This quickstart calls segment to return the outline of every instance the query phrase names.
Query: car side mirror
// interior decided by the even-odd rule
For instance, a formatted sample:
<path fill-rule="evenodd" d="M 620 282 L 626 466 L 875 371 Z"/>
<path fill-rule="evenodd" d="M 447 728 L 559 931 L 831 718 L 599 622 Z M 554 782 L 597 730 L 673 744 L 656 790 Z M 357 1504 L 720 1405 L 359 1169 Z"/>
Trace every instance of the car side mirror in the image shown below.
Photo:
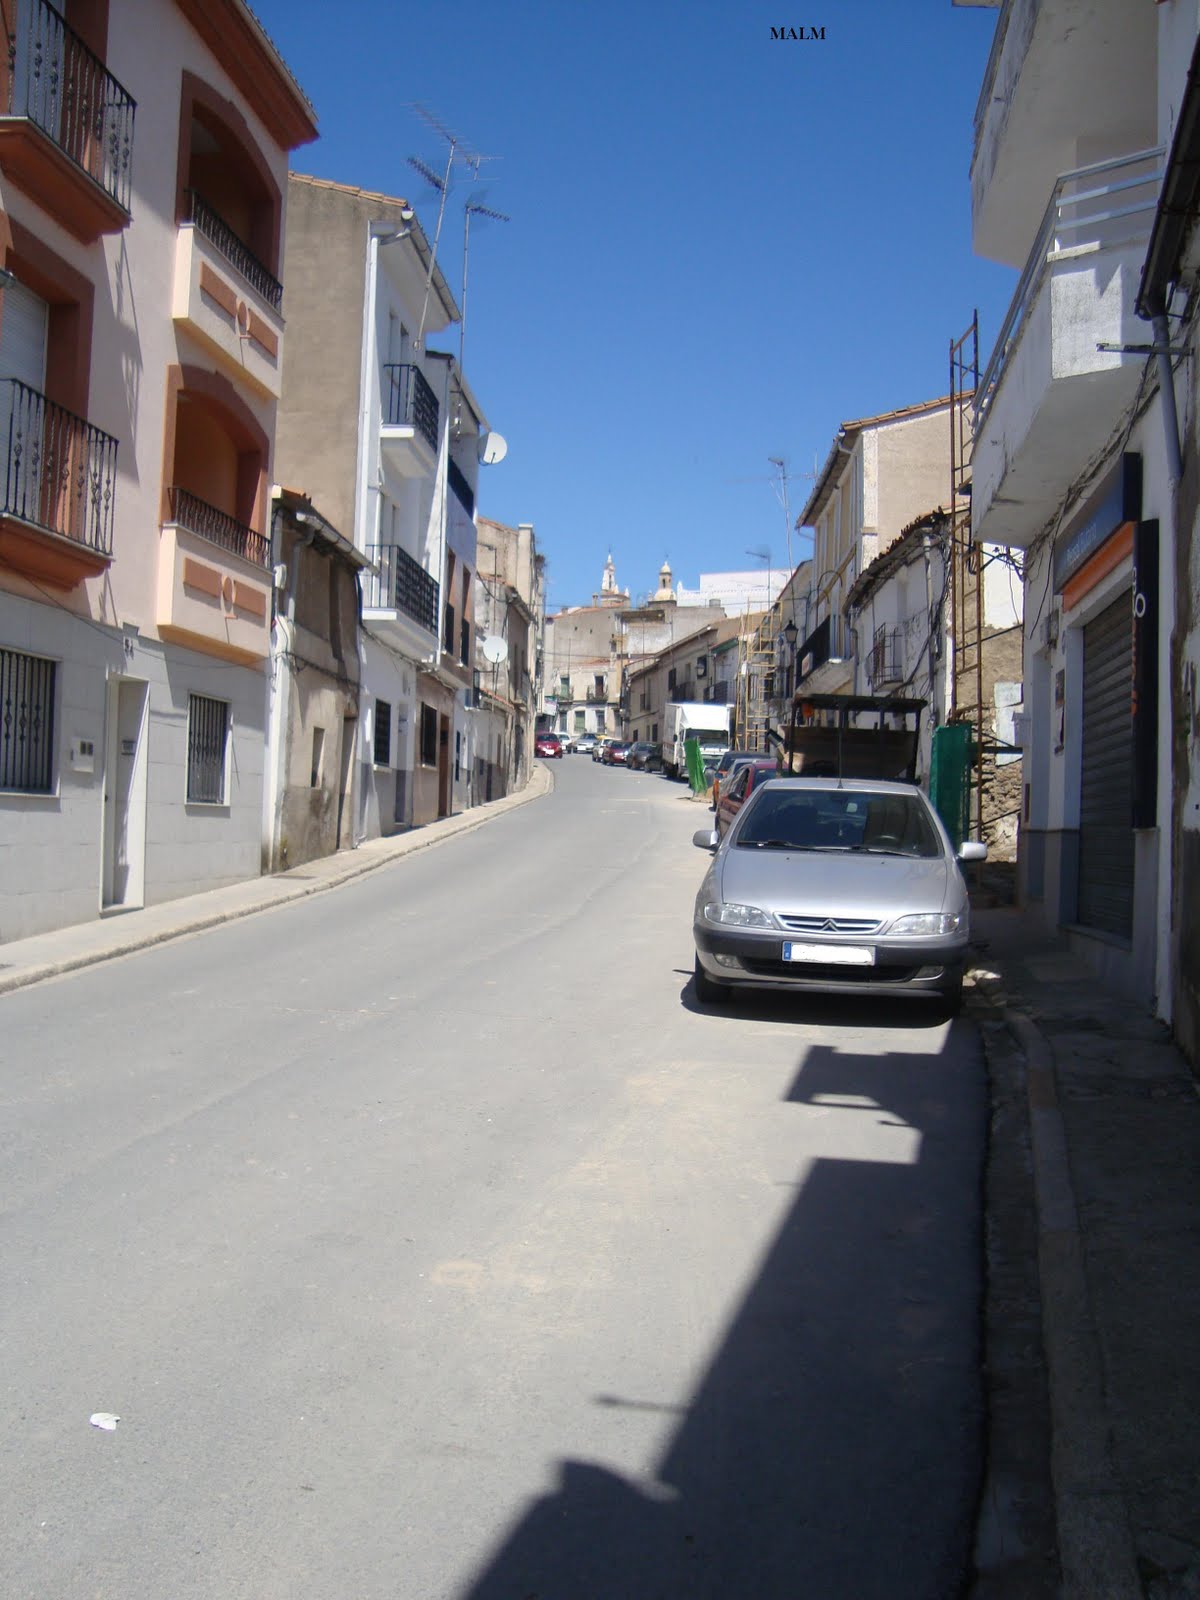
<path fill-rule="evenodd" d="M 714 829 L 703 829 L 694 833 L 692 843 L 697 847 L 711 851 L 715 851 L 718 847 L 720 842 L 719 833 Z"/>
<path fill-rule="evenodd" d="M 978 840 L 964 840 L 957 851 L 957 859 L 962 862 L 982 861 L 986 859 L 988 854 L 988 847 L 986 843 Z"/>

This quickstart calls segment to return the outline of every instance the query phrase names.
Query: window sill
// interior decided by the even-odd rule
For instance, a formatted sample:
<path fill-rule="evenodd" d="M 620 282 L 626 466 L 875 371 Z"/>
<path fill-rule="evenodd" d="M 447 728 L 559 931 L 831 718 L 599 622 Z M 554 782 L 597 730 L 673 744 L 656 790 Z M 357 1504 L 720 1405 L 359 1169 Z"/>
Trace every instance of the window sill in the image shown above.
<path fill-rule="evenodd" d="M 226 815 L 231 815 L 231 805 L 227 802 L 208 802 L 185 800 L 185 811 L 207 814 L 219 813 Z"/>
<path fill-rule="evenodd" d="M 57 807 L 60 800 L 60 794 L 57 789 L 51 792 L 37 791 L 27 791 L 20 789 L 0 789 L 0 803 L 18 801 L 23 803 L 36 802 L 48 807 Z"/>

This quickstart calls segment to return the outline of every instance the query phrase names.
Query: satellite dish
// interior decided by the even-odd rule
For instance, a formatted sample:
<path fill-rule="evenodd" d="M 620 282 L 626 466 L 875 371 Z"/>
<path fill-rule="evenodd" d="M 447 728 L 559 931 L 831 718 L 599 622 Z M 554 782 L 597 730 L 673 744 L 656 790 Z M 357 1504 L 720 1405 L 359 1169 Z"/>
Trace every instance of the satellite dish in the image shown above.
<path fill-rule="evenodd" d="M 493 430 L 482 435 L 479 442 L 478 453 L 481 464 L 489 465 L 498 463 L 504 459 L 508 448 L 507 441 L 498 433 Z"/>
<path fill-rule="evenodd" d="M 484 638 L 481 648 L 485 659 L 490 664 L 497 665 L 506 660 L 509 652 L 509 647 L 507 641 L 497 636 L 490 635 Z"/>

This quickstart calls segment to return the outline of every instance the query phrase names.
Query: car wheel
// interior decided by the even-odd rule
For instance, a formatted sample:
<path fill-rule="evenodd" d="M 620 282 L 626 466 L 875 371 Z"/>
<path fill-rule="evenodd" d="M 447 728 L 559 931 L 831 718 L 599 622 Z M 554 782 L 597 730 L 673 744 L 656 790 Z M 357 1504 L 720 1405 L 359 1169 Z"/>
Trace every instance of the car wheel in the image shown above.
<path fill-rule="evenodd" d="M 730 986 L 713 979 L 709 976 L 696 955 L 694 962 L 693 986 L 696 997 L 703 1005 L 722 1005 L 728 1002 L 730 994 Z"/>

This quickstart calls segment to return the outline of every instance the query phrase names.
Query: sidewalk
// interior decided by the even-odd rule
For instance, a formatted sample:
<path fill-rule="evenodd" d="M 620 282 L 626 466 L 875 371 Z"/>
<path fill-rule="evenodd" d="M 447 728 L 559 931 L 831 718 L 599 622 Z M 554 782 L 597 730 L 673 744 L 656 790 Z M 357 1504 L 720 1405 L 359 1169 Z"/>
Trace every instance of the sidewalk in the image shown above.
<path fill-rule="evenodd" d="M 1012 908 L 974 914 L 976 1002 L 992 1072 L 994 1115 L 997 1054 L 1005 1048 L 1003 1021 L 1024 1059 L 1015 1077 L 1026 1093 L 1045 1380 L 1049 1403 L 1050 1466 L 1063 1594 L 1068 1600 L 1192 1600 L 1200 1596 L 1200 1097 L 1190 1068 L 1160 1023 L 1104 988 L 1086 965 Z M 992 1362 L 994 1328 L 989 1327 L 988 1358 Z M 989 1246 L 995 1242 L 989 1206 Z"/>
<path fill-rule="evenodd" d="M 367 841 L 354 850 L 346 850 L 277 875 L 265 876 L 138 910 L 107 915 L 96 920 L 0 944 L 0 994 L 144 948 L 327 891 L 409 855 L 476 828 L 503 813 L 549 793 L 555 784 L 547 765 L 535 762 L 528 785 L 516 793 L 398 835 Z"/>

